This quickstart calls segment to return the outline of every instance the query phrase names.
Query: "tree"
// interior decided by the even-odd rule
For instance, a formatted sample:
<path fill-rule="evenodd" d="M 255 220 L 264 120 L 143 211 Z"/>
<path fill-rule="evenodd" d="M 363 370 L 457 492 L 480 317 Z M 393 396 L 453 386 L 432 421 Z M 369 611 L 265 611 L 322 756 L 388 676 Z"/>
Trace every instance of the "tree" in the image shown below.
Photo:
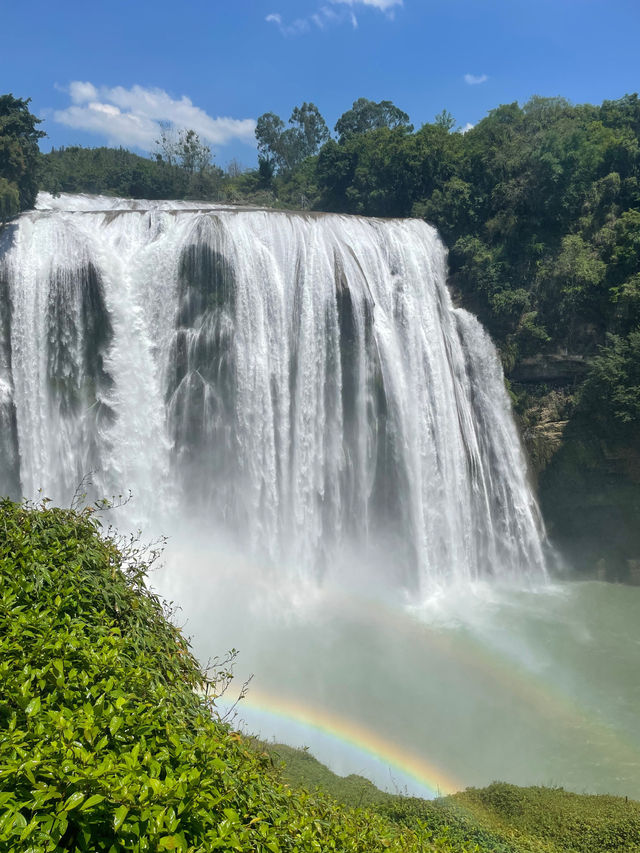
<path fill-rule="evenodd" d="M 307 158 L 316 154 L 320 146 L 329 139 L 329 132 L 326 124 L 316 105 L 306 101 L 299 107 L 294 108 L 289 121 L 290 127 L 286 128 L 281 118 L 273 113 L 265 113 L 258 118 L 255 134 L 258 143 L 259 161 L 269 165 L 262 166 L 266 171 L 270 168 L 279 172 L 288 172 L 295 168 Z"/>
<path fill-rule="evenodd" d="M 280 117 L 270 111 L 260 116 L 257 121 L 255 133 L 259 155 L 259 160 L 269 164 L 273 169 L 279 165 L 278 161 L 281 155 L 280 148 L 280 139 L 285 128 L 285 124 Z"/>
<path fill-rule="evenodd" d="M 456 123 L 455 119 L 451 113 L 444 108 L 440 113 L 435 116 L 435 124 L 443 128 L 449 133 L 454 128 Z"/>
<path fill-rule="evenodd" d="M 394 129 L 398 127 L 405 127 L 409 132 L 412 128 L 409 122 L 409 116 L 390 101 L 373 102 L 365 98 L 359 98 L 353 104 L 352 108 L 343 114 L 338 120 L 335 126 L 335 130 L 338 134 L 341 143 L 353 136 L 384 128 Z"/>
<path fill-rule="evenodd" d="M 626 432 L 634 442 L 638 442 L 638 431 L 637 426 L 640 419 L 640 326 L 625 337 L 611 334 L 607 335 L 606 345 L 601 348 L 598 356 L 592 360 L 582 395 L 581 403 L 590 414 L 594 415 L 607 434 L 619 431 Z"/>
<path fill-rule="evenodd" d="M 161 125 L 161 136 L 156 142 L 156 160 L 171 165 L 178 165 L 190 174 L 204 171 L 211 163 L 211 149 L 200 138 L 197 132 L 192 129 L 181 129 L 176 132 L 175 128 L 164 121 Z"/>
<path fill-rule="evenodd" d="M 0 218 L 5 219 L 34 206 L 38 189 L 37 182 L 37 170 L 39 153 L 38 140 L 47 134 L 35 128 L 42 121 L 30 113 L 28 107 L 31 99 L 19 99 L 10 94 L 0 96 Z"/>
<path fill-rule="evenodd" d="M 290 132 L 296 159 L 300 162 L 308 157 L 316 154 L 320 146 L 329 139 L 329 131 L 325 122 L 316 105 L 309 102 L 304 102 L 301 107 L 295 107 L 288 122 L 294 126 L 284 133 Z"/>
<path fill-rule="evenodd" d="M 155 158 L 157 163 L 177 172 L 176 183 L 185 185 L 179 192 L 180 197 L 195 198 L 210 198 L 218 195 L 223 174 L 222 170 L 211 163 L 212 156 L 210 147 L 201 140 L 198 133 L 192 129 L 176 129 L 168 123 L 161 123 L 161 137 L 156 142 Z M 187 177 L 183 182 L 179 180 L 180 174 Z"/>

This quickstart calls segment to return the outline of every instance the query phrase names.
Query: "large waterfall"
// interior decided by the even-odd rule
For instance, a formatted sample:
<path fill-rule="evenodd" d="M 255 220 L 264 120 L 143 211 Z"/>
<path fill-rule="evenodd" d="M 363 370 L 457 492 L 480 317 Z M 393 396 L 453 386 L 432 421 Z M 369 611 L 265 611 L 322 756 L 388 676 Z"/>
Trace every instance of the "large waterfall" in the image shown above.
<path fill-rule="evenodd" d="M 90 472 L 97 496 L 133 491 L 136 522 L 188 519 L 223 532 L 264 563 L 296 575 L 321 577 L 348 554 L 359 554 L 414 594 L 447 580 L 464 582 L 483 576 L 544 575 L 543 535 L 494 345 L 473 317 L 453 307 L 446 285 L 446 252 L 434 229 L 419 221 L 381 220 L 176 203 L 133 202 L 95 197 L 40 195 L 37 211 L 26 214 L 0 234 L 0 492 L 33 497 L 41 490 L 54 500 L 68 502 L 81 479 Z"/>

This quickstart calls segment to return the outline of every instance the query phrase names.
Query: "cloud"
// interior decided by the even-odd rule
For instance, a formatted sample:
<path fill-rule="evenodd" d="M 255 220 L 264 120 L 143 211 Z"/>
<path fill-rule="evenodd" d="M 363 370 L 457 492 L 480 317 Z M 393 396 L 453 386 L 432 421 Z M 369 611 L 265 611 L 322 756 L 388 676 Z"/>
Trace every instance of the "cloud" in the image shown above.
<path fill-rule="evenodd" d="M 464 75 L 464 81 L 469 85 L 477 85 L 485 83 L 489 79 L 487 74 L 476 75 L 468 73 Z"/>
<path fill-rule="evenodd" d="M 468 122 L 458 131 L 462 134 L 465 134 L 474 127 L 474 124 Z"/>
<path fill-rule="evenodd" d="M 306 32 L 310 29 L 310 19 L 299 18 L 294 20 L 291 24 L 284 24 L 281 15 L 277 13 L 273 13 L 266 16 L 265 21 L 276 24 L 283 35 L 288 36 L 299 35 Z"/>
<path fill-rule="evenodd" d="M 403 0 L 331 0 L 332 3 L 353 6 L 362 5 L 372 7 L 384 12 L 391 12 L 394 8 L 403 6 Z"/>
<path fill-rule="evenodd" d="M 285 23 L 279 13 L 271 13 L 265 17 L 265 21 L 276 25 L 283 36 L 297 36 L 308 32 L 314 27 L 324 31 L 330 26 L 348 22 L 355 30 L 358 26 L 358 21 L 353 9 L 357 6 L 364 6 L 377 9 L 383 12 L 389 17 L 393 17 L 393 9 L 403 5 L 403 0 L 329 0 L 330 5 L 320 6 L 317 11 L 305 17 L 295 19 L 290 23 Z M 335 7 L 346 6 L 352 7 L 348 10 Z"/>
<path fill-rule="evenodd" d="M 72 102 L 69 107 L 54 112 L 54 120 L 67 126 L 96 133 L 106 137 L 109 144 L 127 145 L 147 150 L 151 149 L 161 133 L 160 122 L 167 122 L 179 128 L 189 128 L 195 130 L 203 141 L 215 146 L 223 145 L 233 140 L 253 143 L 256 123 L 253 119 L 237 119 L 226 117 L 213 118 L 197 106 L 186 96 L 175 99 L 162 89 L 149 89 L 136 85 L 128 89 L 121 87 L 96 87 L 91 82 L 73 81 L 67 90 Z"/>

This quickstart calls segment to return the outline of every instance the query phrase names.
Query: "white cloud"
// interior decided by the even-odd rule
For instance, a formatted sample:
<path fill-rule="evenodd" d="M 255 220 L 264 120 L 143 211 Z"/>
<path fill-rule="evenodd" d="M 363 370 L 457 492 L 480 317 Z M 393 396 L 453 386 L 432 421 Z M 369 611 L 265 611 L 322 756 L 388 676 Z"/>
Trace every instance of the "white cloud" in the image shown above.
<path fill-rule="evenodd" d="M 359 25 L 354 11 L 350 10 L 332 8 L 336 6 L 367 6 L 386 13 L 388 17 L 393 17 L 393 9 L 403 5 L 403 0 L 329 0 L 331 5 L 323 5 L 315 12 L 305 17 L 296 19 L 288 24 L 282 21 L 282 16 L 278 13 L 271 13 L 264 19 L 270 23 L 274 23 L 284 36 L 291 36 L 300 35 L 309 31 L 313 27 L 323 30 L 332 25 L 348 22 L 355 30 Z"/>
<path fill-rule="evenodd" d="M 253 143 L 256 122 L 252 119 L 237 119 L 226 117 L 213 118 L 197 106 L 186 96 L 175 99 L 162 89 L 149 89 L 136 85 L 128 89 L 121 87 L 96 87 L 91 82 L 73 81 L 67 89 L 72 101 L 72 106 L 54 112 L 55 121 L 77 129 L 90 131 L 105 136 L 110 144 L 130 145 L 147 150 L 152 148 L 161 131 L 160 122 L 167 122 L 179 128 L 189 128 L 195 130 L 203 141 L 216 146 L 235 140 Z"/>
<path fill-rule="evenodd" d="M 97 89 L 90 82 L 73 81 L 70 85 L 68 90 L 72 100 L 75 103 L 83 103 L 81 102 L 96 100 L 98 97 Z"/>
<path fill-rule="evenodd" d="M 376 8 L 384 12 L 388 12 L 394 9 L 394 8 L 403 6 L 403 0 L 331 0 L 332 3 L 346 4 L 351 6 L 362 5 Z"/>
<path fill-rule="evenodd" d="M 469 85 L 477 85 L 485 83 L 489 79 L 487 74 L 476 75 L 468 73 L 464 75 L 464 81 Z"/>
<path fill-rule="evenodd" d="M 276 24 L 281 33 L 285 36 L 299 35 L 306 32 L 310 29 L 310 19 L 301 18 L 295 19 L 292 23 L 288 24 L 283 23 L 281 15 L 278 13 L 271 13 L 264 19 L 268 22 Z"/>
<path fill-rule="evenodd" d="M 474 127 L 474 124 L 468 122 L 458 131 L 462 134 L 466 133 Z"/>

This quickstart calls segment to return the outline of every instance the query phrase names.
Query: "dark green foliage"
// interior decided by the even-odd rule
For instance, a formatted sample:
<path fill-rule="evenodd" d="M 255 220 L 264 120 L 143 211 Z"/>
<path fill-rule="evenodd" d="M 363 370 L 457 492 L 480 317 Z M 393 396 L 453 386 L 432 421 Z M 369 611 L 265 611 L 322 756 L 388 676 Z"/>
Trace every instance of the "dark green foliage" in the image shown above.
<path fill-rule="evenodd" d="M 603 428 L 609 427 L 613 421 L 618 431 L 629 433 L 625 438 L 640 443 L 640 437 L 637 426 L 640 421 L 640 326 L 624 337 L 617 335 L 609 335 L 606 344 L 592 361 L 590 370 L 583 392 L 583 402 L 585 409 L 589 410 L 595 418 L 601 418 Z"/>
<path fill-rule="evenodd" d="M 430 220 L 439 228 L 451 248 L 451 277 L 466 303 L 477 311 L 496 339 L 508 363 L 540 350 L 567 349 L 594 353 L 608 331 L 637 324 L 640 221 L 638 184 L 640 173 L 638 126 L 640 107 L 634 95 L 617 102 L 607 102 L 601 107 L 573 106 L 563 99 L 534 97 L 522 107 L 515 103 L 497 108 L 466 134 L 450 133 L 454 119 L 445 111 L 415 134 L 401 121 L 393 131 L 390 124 L 365 121 L 368 108 L 381 107 L 361 99 L 339 121 L 340 143 L 328 142 L 317 157 L 318 206 L 339 211 L 382 216 L 417 215 Z"/>
<path fill-rule="evenodd" d="M 405 127 L 411 131 L 412 127 L 409 123 L 409 116 L 389 101 L 374 102 L 364 98 L 359 98 L 353 103 L 352 108 L 343 114 L 338 120 L 335 126 L 335 130 L 338 135 L 339 142 L 343 142 L 352 136 L 365 134 L 370 131 L 385 128 L 393 129 L 399 127 Z"/>
<path fill-rule="evenodd" d="M 182 142 L 186 147 L 179 160 L 162 155 L 153 160 L 138 155 L 124 149 L 71 147 L 54 150 L 40 157 L 40 189 L 53 193 L 68 192 L 72 193 L 81 192 L 150 199 L 193 198 L 204 200 L 218 197 L 221 191 L 222 173 L 217 167 L 202 163 L 197 149 L 197 141 L 187 139 L 186 134 Z"/>
<path fill-rule="evenodd" d="M 161 602 L 147 590 L 140 553 L 131 542 L 123 549 L 112 540 L 99 537 L 94 513 L 49 508 L 32 509 L 0 500 L 0 849 L 9 853 L 72 851 L 252 851 L 257 853 L 345 851 L 424 851 L 436 849 L 437 840 L 427 828 L 399 826 L 373 813 L 341 807 L 326 796 L 292 792 L 275 776 L 270 760 L 214 718 L 211 698 L 217 688 L 201 671 L 180 632 L 165 617 Z M 438 851 L 461 850 L 441 842 Z"/>
<path fill-rule="evenodd" d="M 17 98 L 10 94 L 0 95 L 0 223 L 14 216 L 22 210 L 34 207 L 37 191 L 37 160 L 39 155 L 38 140 L 47 134 L 35 128 L 42 121 L 30 113 L 28 107 L 30 100 Z"/>

